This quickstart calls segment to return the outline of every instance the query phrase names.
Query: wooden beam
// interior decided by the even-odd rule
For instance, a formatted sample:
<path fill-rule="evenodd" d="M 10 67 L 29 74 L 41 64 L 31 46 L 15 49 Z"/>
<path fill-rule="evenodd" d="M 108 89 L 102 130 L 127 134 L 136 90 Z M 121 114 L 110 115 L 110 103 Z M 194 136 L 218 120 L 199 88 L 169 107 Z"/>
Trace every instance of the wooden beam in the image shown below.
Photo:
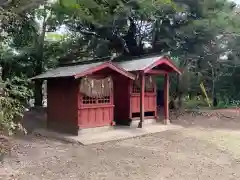
<path fill-rule="evenodd" d="M 164 124 L 168 124 L 170 123 L 169 118 L 169 75 L 167 74 L 165 74 L 164 79 Z"/>
<path fill-rule="evenodd" d="M 142 126 L 144 119 L 144 114 L 145 112 L 144 107 L 145 91 L 145 74 L 142 72 L 140 72 L 140 121 L 138 127 L 138 128 L 142 128 Z"/>
<path fill-rule="evenodd" d="M 167 72 L 162 70 L 151 70 L 147 72 L 147 74 L 158 75 L 163 74 L 167 74 Z"/>

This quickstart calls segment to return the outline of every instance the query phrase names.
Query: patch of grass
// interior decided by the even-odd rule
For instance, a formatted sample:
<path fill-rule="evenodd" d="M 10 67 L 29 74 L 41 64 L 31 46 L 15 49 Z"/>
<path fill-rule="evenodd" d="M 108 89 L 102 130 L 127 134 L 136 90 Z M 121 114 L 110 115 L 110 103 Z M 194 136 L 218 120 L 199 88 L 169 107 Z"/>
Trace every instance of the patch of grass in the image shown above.
<path fill-rule="evenodd" d="M 211 107 L 209 107 L 207 102 L 203 99 L 199 99 L 195 98 L 191 100 L 188 99 L 184 101 L 184 107 L 187 109 L 201 109 L 199 108 L 204 109 L 223 109 L 232 108 L 236 108 L 240 106 L 240 101 L 236 101 L 227 99 L 225 98 L 224 100 L 220 100 L 218 101 L 218 105 L 216 107 L 212 107 L 212 103 L 210 99 Z"/>
<path fill-rule="evenodd" d="M 207 105 L 206 101 L 202 100 L 194 99 L 190 100 L 186 100 L 184 103 L 184 107 L 187 109 L 194 109 L 205 108 L 209 108 L 208 103 Z"/>
<path fill-rule="evenodd" d="M 239 107 L 239 105 L 238 101 L 234 102 L 236 101 L 226 100 L 228 99 L 224 100 L 220 100 L 218 103 L 218 106 L 213 108 L 215 109 L 219 109 L 234 108 Z"/>

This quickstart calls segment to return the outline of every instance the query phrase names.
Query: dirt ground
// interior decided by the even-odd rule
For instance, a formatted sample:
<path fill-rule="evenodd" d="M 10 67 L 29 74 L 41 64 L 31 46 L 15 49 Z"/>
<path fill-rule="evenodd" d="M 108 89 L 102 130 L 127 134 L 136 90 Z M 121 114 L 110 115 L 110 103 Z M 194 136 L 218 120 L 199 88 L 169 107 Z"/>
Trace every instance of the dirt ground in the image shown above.
<path fill-rule="evenodd" d="M 83 146 L 63 143 L 58 141 L 37 137 L 28 136 L 23 138 L 13 139 L 14 146 L 11 157 L 7 158 L 4 163 L 0 166 L 0 179 L 35 180 L 86 180 L 120 180 L 124 179 L 128 180 L 166 180 L 240 180 L 240 119 L 237 111 L 233 110 L 218 110 L 199 115 L 200 114 L 186 114 L 179 118 L 172 121 L 173 124 L 182 125 L 184 128 L 177 130 L 173 130 L 147 136 L 115 142 L 111 142 L 88 146 Z"/>

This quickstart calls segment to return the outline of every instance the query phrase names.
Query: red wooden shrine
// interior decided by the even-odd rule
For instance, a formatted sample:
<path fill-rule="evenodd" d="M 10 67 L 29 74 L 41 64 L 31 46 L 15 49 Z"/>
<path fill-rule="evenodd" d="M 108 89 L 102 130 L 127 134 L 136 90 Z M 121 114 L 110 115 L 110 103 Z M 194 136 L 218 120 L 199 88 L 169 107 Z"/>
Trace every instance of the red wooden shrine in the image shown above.
<path fill-rule="evenodd" d="M 168 73 L 173 72 L 181 73 L 171 61 L 168 57 L 156 57 L 139 58 L 131 60 L 118 62 L 111 61 L 106 61 L 91 63 L 85 63 L 74 65 L 59 67 L 31 79 L 38 80 L 47 79 L 47 91 L 48 97 L 47 114 L 48 118 L 47 123 L 49 128 L 59 131 L 77 134 L 80 129 L 115 125 L 115 123 L 129 125 L 133 121 L 138 120 L 140 128 L 146 118 L 158 119 L 157 104 L 157 89 L 155 80 L 155 76 L 159 75 L 164 76 L 164 123 L 167 123 L 169 119 L 168 103 L 169 99 L 169 77 Z"/>

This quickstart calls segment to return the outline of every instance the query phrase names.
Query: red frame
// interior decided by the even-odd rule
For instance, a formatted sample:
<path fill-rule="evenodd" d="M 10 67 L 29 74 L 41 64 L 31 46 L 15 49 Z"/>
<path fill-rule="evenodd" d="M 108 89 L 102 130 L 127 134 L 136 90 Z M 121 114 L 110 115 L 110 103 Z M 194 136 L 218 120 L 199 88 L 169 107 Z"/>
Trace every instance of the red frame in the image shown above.
<path fill-rule="evenodd" d="M 182 74 L 182 73 L 171 61 L 168 57 L 164 57 L 162 58 L 161 58 L 154 63 L 150 65 L 143 70 L 144 73 L 149 73 L 147 72 L 156 71 L 152 69 L 155 67 L 163 64 L 164 64 L 172 68 L 172 70 L 178 73 L 178 74 Z M 161 72 L 160 70 L 159 72 Z"/>
<path fill-rule="evenodd" d="M 148 73 L 151 74 L 158 74 L 159 71 L 159 74 L 164 74 L 164 116 L 165 116 L 164 120 L 164 124 L 168 124 L 169 122 L 169 77 L 168 73 L 174 71 L 181 75 L 182 73 L 171 61 L 168 57 L 164 57 L 160 58 L 155 62 L 142 70 L 138 72 L 143 75 Z M 145 104 L 144 106 L 145 100 L 145 93 L 144 91 L 145 87 L 145 83 L 143 79 L 141 82 L 140 104 L 140 124 L 141 122 L 141 125 L 144 120 Z M 153 70 L 153 68 L 158 66 L 164 64 L 172 68 L 172 70 L 165 72 L 167 73 L 157 70 Z M 157 113 L 157 104 L 155 108 L 156 110 L 155 112 Z M 155 116 L 156 120 L 158 118 L 156 113 Z"/>
<path fill-rule="evenodd" d="M 156 84 L 154 80 L 152 80 L 153 85 L 154 87 L 154 91 L 152 92 L 147 92 L 145 88 L 144 97 L 144 111 L 147 112 L 154 112 L 154 116 L 149 116 L 146 118 L 157 118 L 157 101 L 156 96 L 157 98 Z M 139 119 L 140 117 L 133 118 L 132 115 L 134 113 L 140 113 L 140 91 L 136 93 L 137 92 L 133 92 L 134 85 L 134 81 L 131 81 L 130 84 L 130 104 L 130 115 L 129 113 L 130 119 Z M 145 103 L 148 102 L 150 103 Z M 140 89 L 141 91 L 141 88 Z"/>

